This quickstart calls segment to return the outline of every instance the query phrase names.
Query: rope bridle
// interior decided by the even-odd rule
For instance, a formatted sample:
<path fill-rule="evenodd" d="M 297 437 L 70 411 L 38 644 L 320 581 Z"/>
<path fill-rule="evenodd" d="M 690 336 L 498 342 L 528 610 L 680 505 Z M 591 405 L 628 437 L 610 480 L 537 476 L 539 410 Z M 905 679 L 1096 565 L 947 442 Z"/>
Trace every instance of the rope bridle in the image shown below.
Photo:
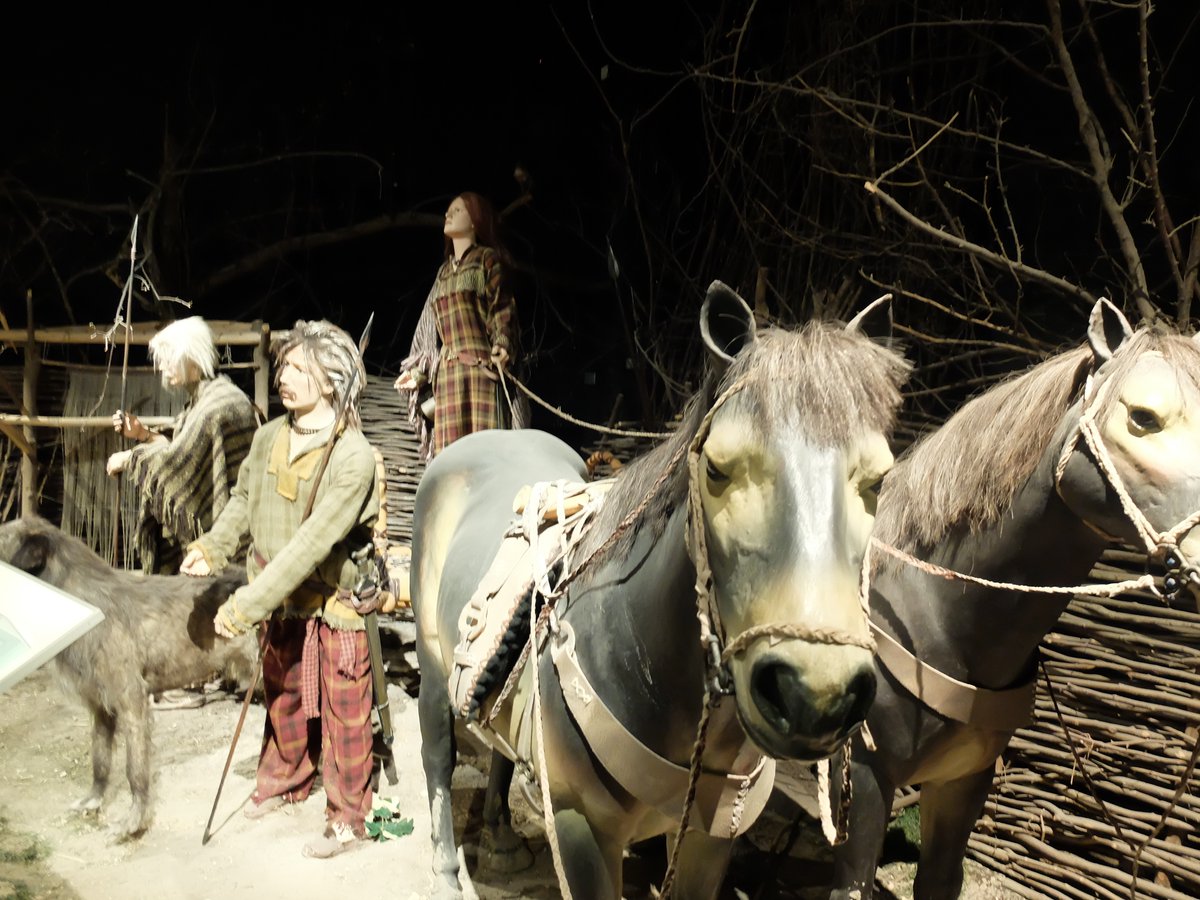
<path fill-rule="evenodd" d="M 838 630 L 816 629 L 796 623 L 769 623 L 748 628 L 729 642 L 713 590 L 713 575 L 710 568 L 701 487 L 700 458 L 715 415 L 727 400 L 745 387 L 750 378 L 744 375 L 724 391 L 709 410 L 688 447 L 688 512 L 687 547 L 696 571 L 697 616 L 707 672 L 704 701 L 690 763 L 689 783 L 682 814 L 665 875 L 658 896 L 670 897 L 699 777 L 709 722 L 713 710 L 720 700 L 735 691 L 727 663 L 761 637 L 780 636 L 816 643 L 856 646 L 873 652 L 875 645 L 871 634 L 856 635 Z M 818 780 L 823 832 L 832 845 L 844 841 L 850 796 L 849 781 L 850 744 L 848 736 L 842 746 L 842 801 L 836 826 L 830 820 L 828 760 L 822 760 L 818 767 Z M 860 602 L 865 614 L 867 601 L 866 582 L 868 561 L 864 557 L 860 588 Z"/>
<path fill-rule="evenodd" d="M 668 481 L 686 452 L 688 481 L 686 547 L 696 570 L 697 615 L 706 670 L 702 711 L 690 760 L 688 787 L 670 861 L 658 896 L 669 896 L 675 878 L 679 854 L 696 793 L 711 713 L 723 697 L 733 694 L 733 682 L 727 666 L 730 660 L 759 638 L 775 635 L 818 643 L 848 645 L 874 650 L 874 641 L 868 634 L 856 635 L 835 630 L 815 629 L 792 623 L 776 623 L 753 626 L 729 642 L 714 595 L 701 493 L 700 456 L 716 413 L 730 398 L 745 388 L 750 379 L 744 375 L 718 395 L 689 444 L 682 442 L 641 501 L 617 524 L 612 533 L 581 562 L 564 573 L 552 587 L 549 582 L 549 569 L 544 560 L 537 564 L 531 601 L 536 609 L 539 595 L 543 601 L 527 642 L 492 710 L 498 710 L 516 680 L 515 675 L 540 648 L 542 638 L 559 630 L 554 606 L 572 582 L 612 549 L 618 539 L 643 516 L 650 503 Z M 564 898 L 571 898 L 554 824 L 541 723 L 541 688 L 536 658 L 533 665 L 532 700 L 537 727 L 535 746 L 540 771 L 542 810 L 556 875 Z M 842 750 L 842 800 L 837 826 L 830 823 L 828 761 L 818 772 L 823 830 L 832 844 L 845 841 L 849 799 L 849 737 Z M 860 587 L 860 604 L 866 612 L 868 559 L 864 558 Z"/>
<path fill-rule="evenodd" d="M 1097 388 L 1093 373 L 1088 374 L 1084 387 L 1080 417 L 1062 448 L 1054 473 L 1054 489 L 1063 502 L 1062 480 L 1070 458 L 1082 440 L 1089 450 L 1098 470 L 1117 497 L 1123 511 L 1135 528 L 1149 561 L 1158 559 L 1164 567 L 1161 589 L 1149 572 L 1135 579 L 1118 582 L 1069 586 L 1036 586 L 993 581 L 968 575 L 923 561 L 873 538 L 871 545 L 927 573 L 950 579 L 965 581 L 993 588 L 1033 593 L 1074 594 L 1113 596 L 1135 588 L 1146 589 L 1167 602 L 1175 600 L 1188 583 L 1200 585 L 1198 570 L 1184 555 L 1179 546 L 1180 539 L 1200 522 L 1200 510 L 1195 511 L 1170 528 L 1160 531 L 1154 528 L 1128 491 L 1104 442 L 1096 417 L 1112 381 L 1107 379 Z M 1200 756 L 1200 738 L 1195 742 L 1182 779 L 1154 829 L 1144 841 L 1138 842 L 1126 835 L 1119 822 L 1112 814 L 1083 764 L 1059 706 L 1050 674 L 1043 661 L 1040 668 L 1053 709 L 1076 765 L 1104 817 L 1133 852 L 1133 877 L 1130 881 L 1130 897 L 1136 896 L 1137 873 L 1142 854 L 1166 824 L 1168 817 L 1181 798 Z M 1080 517 L 1089 528 L 1107 538 L 1119 540 L 1094 524 Z"/>
<path fill-rule="evenodd" d="M 1088 374 L 1082 400 L 1083 409 L 1071 437 L 1065 442 L 1055 470 L 1055 489 L 1062 498 L 1061 482 L 1070 457 L 1082 438 L 1090 451 L 1098 469 L 1119 499 L 1122 509 L 1135 528 L 1149 559 L 1160 561 L 1165 569 L 1161 589 L 1152 584 L 1150 588 L 1156 595 L 1168 600 L 1175 600 L 1188 581 L 1200 584 L 1198 570 L 1184 555 L 1179 546 L 1180 538 L 1200 522 L 1200 510 L 1195 511 L 1172 527 L 1160 532 L 1154 528 L 1130 495 L 1104 443 L 1096 418 L 1107 391 L 1111 389 L 1111 379 L 1105 381 L 1096 389 L 1092 372 Z M 1094 530 L 1105 533 L 1093 525 Z"/>

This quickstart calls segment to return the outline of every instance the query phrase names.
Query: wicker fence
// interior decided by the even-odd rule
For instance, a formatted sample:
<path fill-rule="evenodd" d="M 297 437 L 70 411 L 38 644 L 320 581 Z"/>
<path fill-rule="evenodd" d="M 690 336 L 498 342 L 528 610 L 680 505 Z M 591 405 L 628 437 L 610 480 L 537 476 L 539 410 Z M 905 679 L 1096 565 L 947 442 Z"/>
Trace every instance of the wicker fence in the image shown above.
<path fill-rule="evenodd" d="M 1077 597 L 1042 646 L 1048 681 L 1039 682 L 1034 725 L 1018 732 L 1007 750 L 983 818 L 970 842 L 969 856 L 1004 875 L 1018 896 L 1056 898 L 1153 898 L 1191 900 L 1200 896 L 1200 775 L 1196 768 L 1200 720 L 1200 617 L 1191 598 L 1169 604 L 1147 592 L 1131 591 L 1114 598 Z M 1142 573 L 1143 556 L 1112 550 L 1092 573 L 1099 582 L 1121 580 Z"/>
<path fill-rule="evenodd" d="M 418 459 L 418 441 L 408 424 L 399 394 L 393 387 L 394 376 L 368 376 L 360 403 L 363 434 L 384 456 L 387 481 L 388 509 L 388 535 L 392 544 L 411 546 L 413 508 L 416 488 L 425 467 Z"/>

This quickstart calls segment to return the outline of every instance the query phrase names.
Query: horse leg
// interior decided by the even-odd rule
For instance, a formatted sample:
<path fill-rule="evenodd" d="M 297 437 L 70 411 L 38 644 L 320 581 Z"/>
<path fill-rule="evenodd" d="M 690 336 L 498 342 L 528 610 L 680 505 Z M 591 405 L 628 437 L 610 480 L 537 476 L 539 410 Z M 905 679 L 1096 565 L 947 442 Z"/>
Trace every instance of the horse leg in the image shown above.
<path fill-rule="evenodd" d="M 984 805 L 993 780 L 993 769 L 989 769 L 954 781 L 922 784 L 920 805 L 921 821 L 921 850 L 913 892 L 915 900 L 953 899 L 959 896 L 963 879 L 963 863 L 969 838 Z"/>
<path fill-rule="evenodd" d="M 685 834 L 677 863 L 673 895 L 686 900 L 712 900 L 718 896 L 728 867 L 733 845 L 731 840 L 715 837 L 703 832 L 689 830 Z M 672 852 L 675 838 L 673 834 L 668 844 L 668 853 Z"/>
<path fill-rule="evenodd" d="M 433 897 L 455 900 L 463 896 L 459 877 L 460 869 L 455 838 L 451 791 L 451 782 L 456 759 L 454 724 L 446 687 L 437 670 L 428 660 L 419 658 L 420 671 L 428 673 L 418 697 L 418 711 L 422 743 L 421 750 L 431 816 L 432 865 L 435 881 Z"/>
<path fill-rule="evenodd" d="M 623 895 L 623 848 L 604 835 L 597 833 L 584 815 L 579 811 L 566 807 L 555 808 L 553 820 L 565 876 L 572 896 L 576 900 L 619 900 Z"/>
<path fill-rule="evenodd" d="M 119 720 L 126 740 L 126 774 L 132 797 L 131 807 L 125 818 L 115 829 L 115 836 L 121 842 L 143 833 L 149 825 L 151 814 L 150 801 L 151 779 L 151 737 L 148 693 L 139 689 L 134 696 L 123 698 L 123 710 Z"/>
<path fill-rule="evenodd" d="M 518 872 L 528 868 L 533 864 L 533 855 L 522 837 L 512 828 L 509 794 L 515 763 L 493 749 L 483 811 L 483 824 L 479 853 L 480 865 L 494 872 L 508 874 Z"/>
<path fill-rule="evenodd" d="M 856 740 L 850 768 L 853 794 L 848 815 L 847 840 L 834 849 L 834 879 L 831 900 L 866 900 L 872 896 L 878 863 L 891 811 L 895 790 L 895 786 L 881 773 L 876 773 L 864 758 L 868 754 Z M 832 800 L 833 810 L 839 809 L 839 799 L 836 795 Z"/>
<path fill-rule="evenodd" d="M 116 718 L 110 711 L 95 706 L 92 710 L 92 738 L 91 742 L 92 784 L 88 794 L 71 805 L 71 809 L 85 813 L 97 812 L 101 807 L 110 781 L 113 748 L 116 726 Z"/>

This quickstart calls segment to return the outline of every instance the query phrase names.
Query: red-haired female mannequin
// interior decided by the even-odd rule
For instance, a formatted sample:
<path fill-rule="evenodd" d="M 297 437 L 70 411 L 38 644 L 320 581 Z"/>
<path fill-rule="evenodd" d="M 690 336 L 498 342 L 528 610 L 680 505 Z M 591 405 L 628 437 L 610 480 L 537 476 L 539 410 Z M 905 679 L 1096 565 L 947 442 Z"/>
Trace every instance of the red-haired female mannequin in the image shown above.
<path fill-rule="evenodd" d="M 445 258 L 423 308 L 408 356 L 403 361 L 395 386 L 407 400 L 409 419 L 419 434 L 421 458 L 427 460 L 461 436 L 481 429 L 524 426 L 523 404 L 516 401 L 511 385 L 506 396 L 500 386 L 500 369 L 506 369 L 518 351 L 519 326 L 514 299 L 505 284 L 506 253 L 497 236 L 497 220 L 490 203 L 478 193 L 464 192 L 453 199 L 445 215 Z M 419 398 L 426 384 L 432 388 L 434 407 L 432 426 L 421 412 Z M 506 397 L 511 395 L 516 409 L 512 410 Z"/>

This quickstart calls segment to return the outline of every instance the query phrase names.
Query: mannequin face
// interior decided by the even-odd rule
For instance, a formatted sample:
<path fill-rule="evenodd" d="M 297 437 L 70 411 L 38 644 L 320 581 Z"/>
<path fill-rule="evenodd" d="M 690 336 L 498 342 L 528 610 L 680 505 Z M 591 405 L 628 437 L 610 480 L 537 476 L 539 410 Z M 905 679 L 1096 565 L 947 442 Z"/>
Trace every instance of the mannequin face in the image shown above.
<path fill-rule="evenodd" d="M 279 379 L 279 393 L 282 404 L 288 411 L 298 416 L 325 408 L 332 409 L 332 389 L 319 368 L 306 359 L 302 346 L 296 346 L 284 356 Z"/>
<path fill-rule="evenodd" d="M 444 234 L 451 238 L 473 238 L 475 230 L 465 204 L 461 197 L 453 199 L 447 210 L 445 217 Z"/>
<path fill-rule="evenodd" d="M 170 387 L 179 387 L 198 380 L 196 376 L 195 367 L 187 361 L 175 361 L 171 360 L 164 363 L 160 368 L 164 384 Z"/>

